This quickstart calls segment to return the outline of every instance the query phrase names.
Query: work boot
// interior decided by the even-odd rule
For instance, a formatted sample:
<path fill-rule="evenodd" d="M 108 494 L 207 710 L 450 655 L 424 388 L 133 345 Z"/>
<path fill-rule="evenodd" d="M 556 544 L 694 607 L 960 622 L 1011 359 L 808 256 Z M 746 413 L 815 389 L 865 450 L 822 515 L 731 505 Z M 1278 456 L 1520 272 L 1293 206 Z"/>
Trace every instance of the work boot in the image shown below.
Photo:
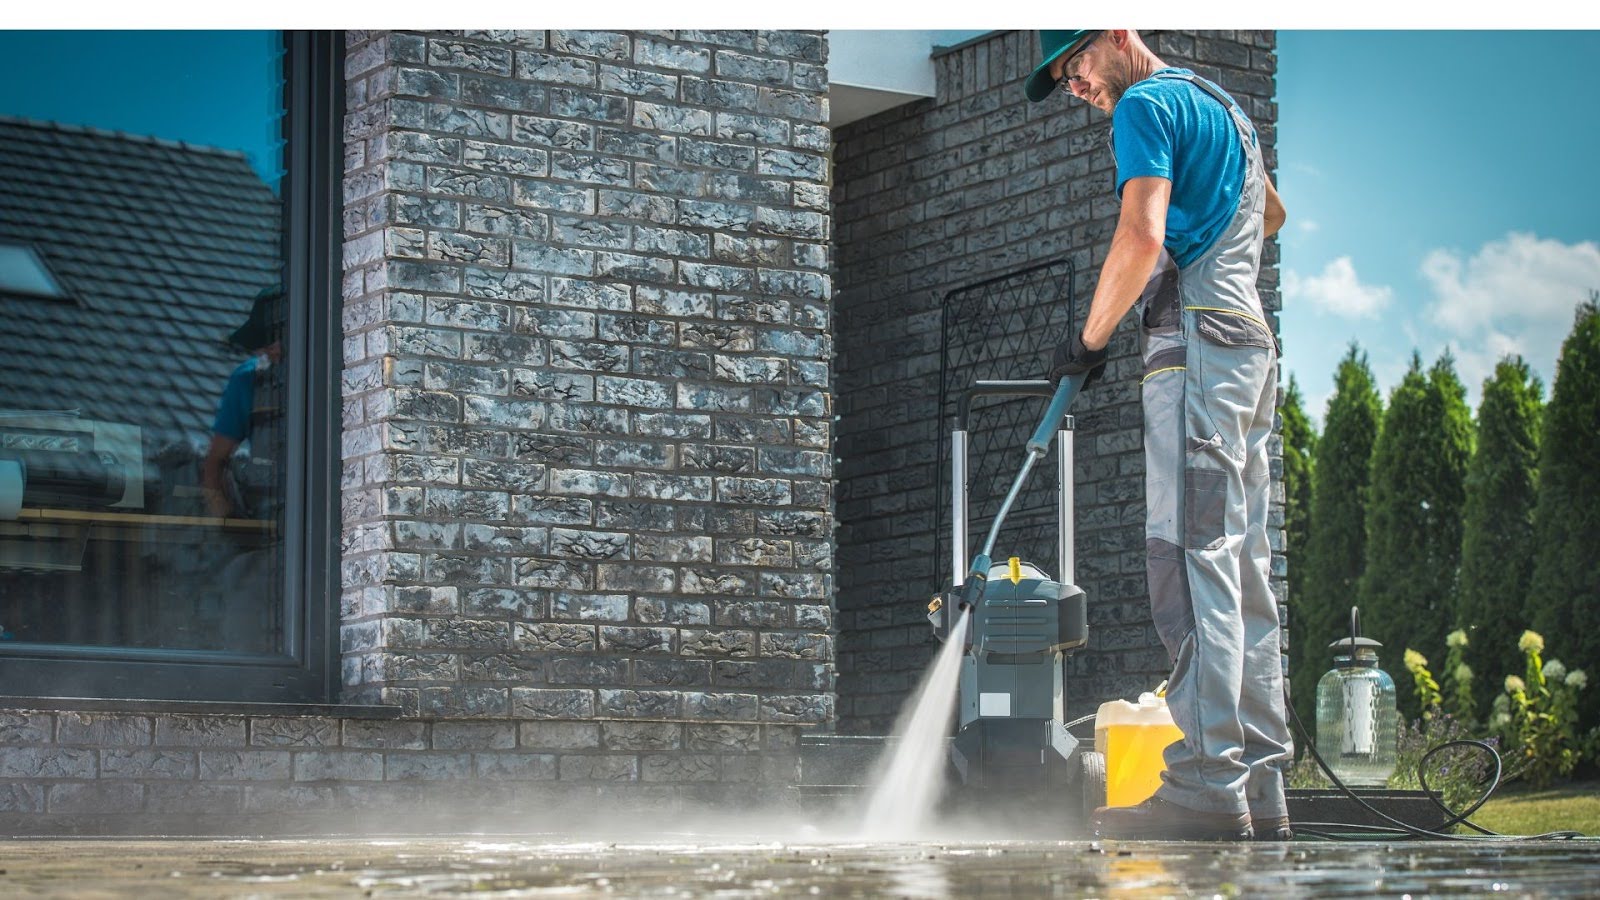
<path fill-rule="evenodd" d="M 1255 841 L 1290 841 L 1294 836 L 1288 816 L 1265 818 L 1252 818 L 1252 825 Z"/>
<path fill-rule="evenodd" d="M 1213 813 L 1192 810 L 1154 796 L 1138 805 L 1131 807 L 1103 807 L 1096 809 L 1093 818 L 1096 837 L 1135 840 L 1248 841 L 1253 837 L 1249 814 Z"/>

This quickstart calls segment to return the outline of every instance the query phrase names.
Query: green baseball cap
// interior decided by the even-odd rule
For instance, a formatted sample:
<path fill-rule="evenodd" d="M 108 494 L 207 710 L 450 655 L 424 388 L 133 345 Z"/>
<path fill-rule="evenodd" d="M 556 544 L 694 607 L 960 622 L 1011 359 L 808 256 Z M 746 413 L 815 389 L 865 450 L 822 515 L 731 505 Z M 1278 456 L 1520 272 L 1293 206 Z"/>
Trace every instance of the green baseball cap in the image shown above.
<path fill-rule="evenodd" d="M 1039 36 L 1043 61 L 1034 69 L 1025 82 L 1025 92 L 1028 100 L 1035 102 L 1045 99 L 1055 87 L 1056 80 L 1050 76 L 1048 69 L 1051 63 L 1073 48 L 1085 39 L 1097 33 L 1097 30 L 1039 30 Z"/>
<path fill-rule="evenodd" d="M 254 297 L 250 314 L 246 322 L 233 331 L 227 342 L 246 352 L 254 352 L 269 345 L 280 336 L 282 327 L 282 315 L 281 304 L 283 289 L 281 283 L 263 287 Z"/>

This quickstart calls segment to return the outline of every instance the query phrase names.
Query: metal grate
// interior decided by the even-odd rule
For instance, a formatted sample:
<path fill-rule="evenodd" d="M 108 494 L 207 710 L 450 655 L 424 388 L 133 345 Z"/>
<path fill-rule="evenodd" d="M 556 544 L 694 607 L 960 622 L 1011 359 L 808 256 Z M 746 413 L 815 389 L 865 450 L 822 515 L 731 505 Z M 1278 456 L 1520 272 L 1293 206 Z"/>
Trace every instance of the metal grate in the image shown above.
<path fill-rule="evenodd" d="M 1019 380 L 1044 378 L 1054 347 L 1068 335 L 1075 322 L 1074 267 L 1068 259 L 1033 266 L 948 292 L 943 306 L 940 398 L 939 500 L 936 508 L 933 583 L 941 586 L 950 580 L 950 436 L 962 392 L 979 379 Z M 978 548 L 1025 457 L 1025 444 L 1045 410 L 1045 400 L 1032 398 L 978 400 L 969 418 L 969 548 Z M 1018 556 L 1053 574 L 1057 568 L 1055 506 L 1057 473 L 1054 465 L 1037 465 L 1007 518 L 995 547 L 995 559 Z"/>

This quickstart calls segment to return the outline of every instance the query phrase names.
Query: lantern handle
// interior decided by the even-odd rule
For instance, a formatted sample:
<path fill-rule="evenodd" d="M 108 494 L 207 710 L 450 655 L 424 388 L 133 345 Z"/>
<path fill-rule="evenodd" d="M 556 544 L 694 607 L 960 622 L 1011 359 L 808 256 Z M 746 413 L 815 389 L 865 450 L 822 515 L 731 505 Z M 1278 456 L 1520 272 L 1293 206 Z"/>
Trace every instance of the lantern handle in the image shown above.
<path fill-rule="evenodd" d="M 1359 616 L 1358 607 L 1353 605 L 1350 614 L 1350 649 L 1352 660 L 1355 655 L 1356 641 L 1359 635 Z"/>

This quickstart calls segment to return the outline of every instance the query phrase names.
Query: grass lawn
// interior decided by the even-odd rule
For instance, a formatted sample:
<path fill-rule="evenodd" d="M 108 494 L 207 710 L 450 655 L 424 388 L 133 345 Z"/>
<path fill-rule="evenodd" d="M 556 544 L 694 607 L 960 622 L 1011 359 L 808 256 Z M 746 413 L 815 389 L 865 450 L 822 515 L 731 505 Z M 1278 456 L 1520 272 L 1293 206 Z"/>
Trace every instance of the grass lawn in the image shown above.
<path fill-rule="evenodd" d="M 1559 830 L 1575 830 L 1591 836 L 1600 835 L 1600 781 L 1585 781 L 1555 786 L 1544 790 L 1533 790 L 1520 785 L 1498 791 L 1471 819 L 1480 826 L 1505 834 L 1534 834 Z"/>

